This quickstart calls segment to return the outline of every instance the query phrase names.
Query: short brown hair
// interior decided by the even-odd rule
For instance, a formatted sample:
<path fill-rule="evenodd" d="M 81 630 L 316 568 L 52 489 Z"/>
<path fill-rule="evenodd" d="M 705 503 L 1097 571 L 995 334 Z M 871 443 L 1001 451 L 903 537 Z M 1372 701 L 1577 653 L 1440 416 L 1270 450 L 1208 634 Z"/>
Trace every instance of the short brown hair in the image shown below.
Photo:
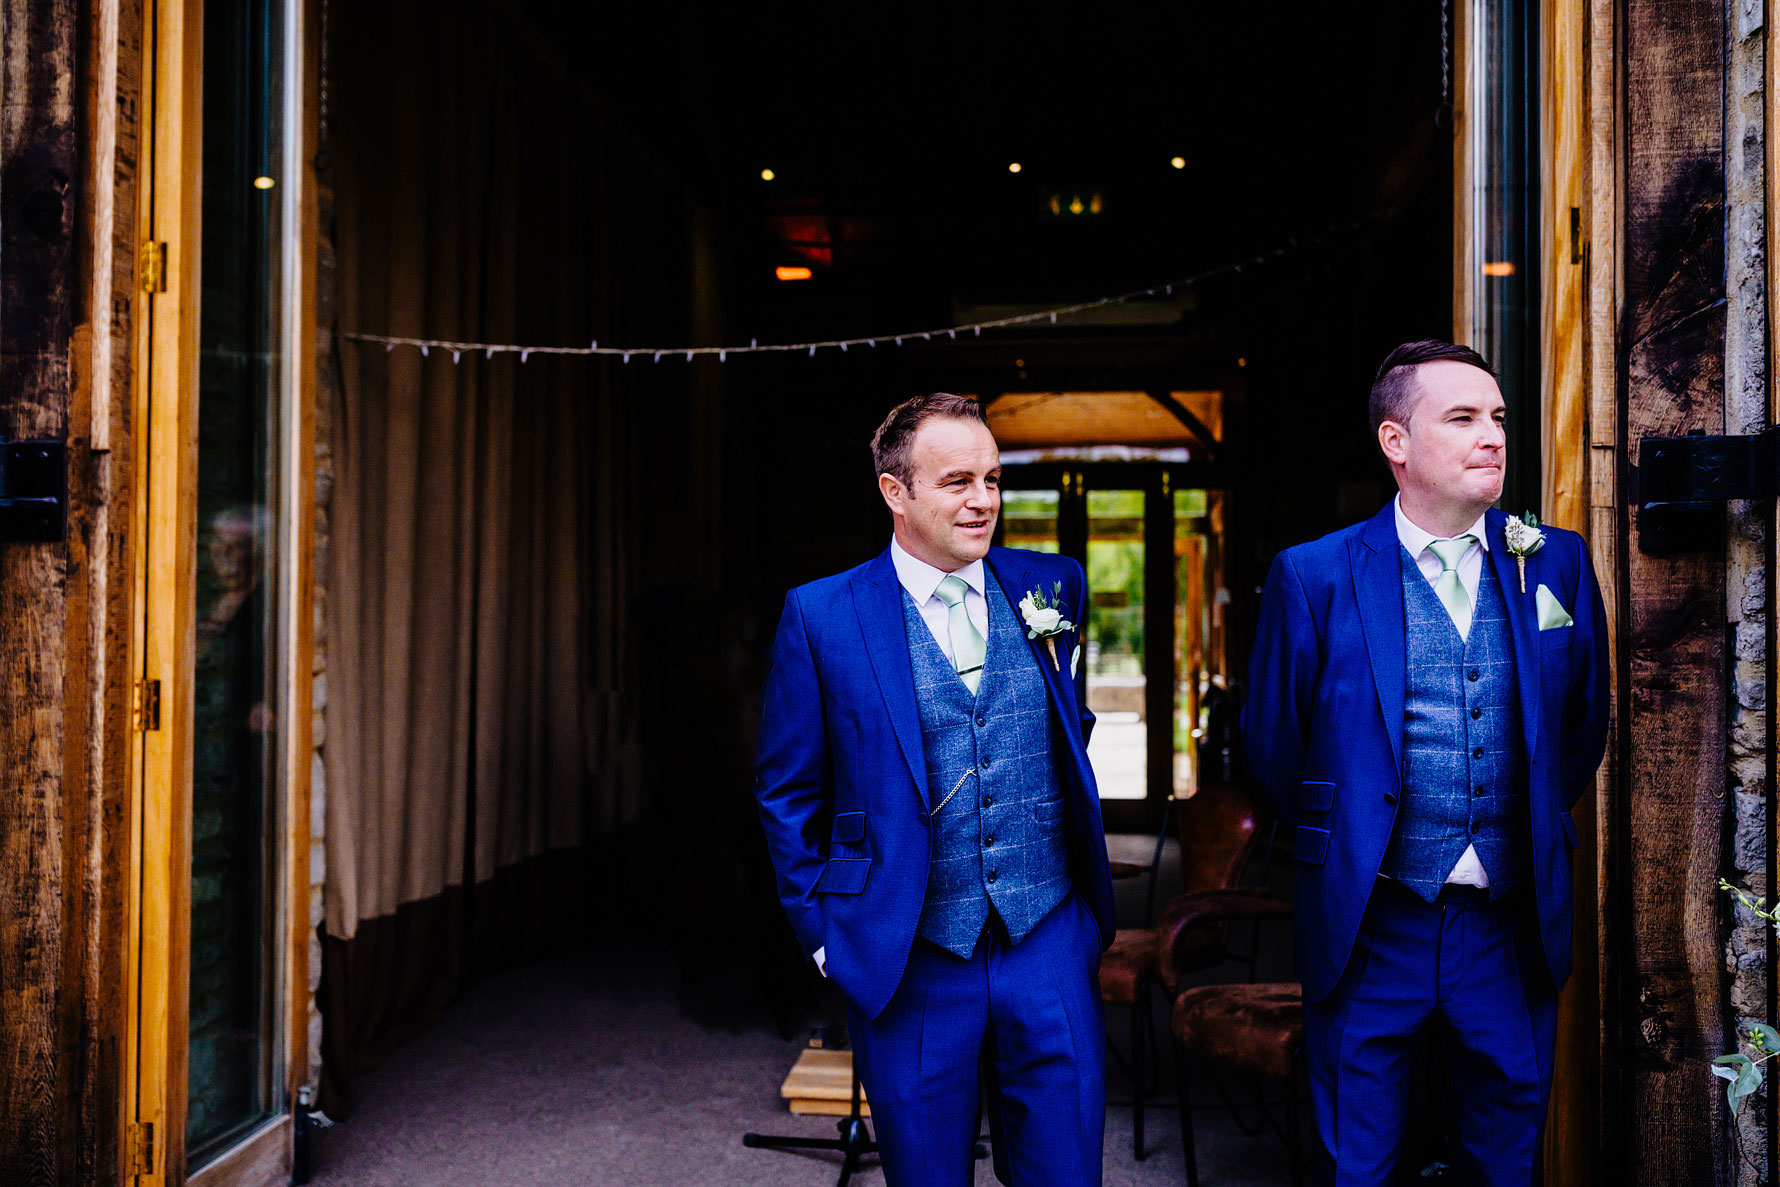
<path fill-rule="evenodd" d="M 1370 426 L 1375 436 L 1380 425 L 1387 419 L 1406 426 L 1410 408 L 1417 392 L 1416 372 L 1421 365 L 1439 361 L 1454 361 L 1475 367 L 1496 378 L 1495 370 L 1478 352 L 1469 347 L 1432 339 L 1425 339 L 1402 344 L 1391 351 L 1380 366 L 1371 389 L 1368 406 Z"/>
<path fill-rule="evenodd" d="M 871 443 L 875 474 L 889 474 L 905 487 L 909 487 L 912 443 L 921 425 L 935 418 L 950 418 L 974 421 L 987 427 L 986 412 L 973 398 L 940 392 L 910 398 L 892 409 L 873 435 Z"/>

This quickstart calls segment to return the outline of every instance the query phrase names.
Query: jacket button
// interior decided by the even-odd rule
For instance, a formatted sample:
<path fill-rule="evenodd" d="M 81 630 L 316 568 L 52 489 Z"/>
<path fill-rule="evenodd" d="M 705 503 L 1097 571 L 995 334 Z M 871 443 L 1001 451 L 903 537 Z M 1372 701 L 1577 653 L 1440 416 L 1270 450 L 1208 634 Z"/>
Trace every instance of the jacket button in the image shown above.
<path fill-rule="evenodd" d="M 996 881 L 997 875 L 995 871 L 991 870 L 986 875 L 986 882 L 993 883 Z"/>
<path fill-rule="evenodd" d="M 1477 682 L 1480 678 L 1480 672 L 1476 669 L 1471 669 L 1467 674 L 1468 681 Z"/>
<path fill-rule="evenodd" d="M 1484 749 L 1481 747 L 1477 747 L 1473 749 L 1472 756 L 1475 759 L 1481 759 L 1484 755 Z"/>
<path fill-rule="evenodd" d="M 1473 708 L 1470 712 L 1471 719 L 1480 719 L 1482 715 L 1482 710 L 1479 708 Z"/>
<path fill-rule="evenodd" d="M 1474 820 L 1470 823 L 1470 832 L 1476 834 L 1481 831 L 1482 825 L 1480 821 Z"/>
<path fill-rule="evenodd" d="M 1386 804 L 1394 806 L 1397 802 L 1398 798 L 1396 794 L 1391 792 L 1386 792 L 1383 797 Z"/>
<path fill-rule="evenodd" d="M 924 827 L 930 827 L 930 815 L 925 811 L 921 811 L 918 816 L 919 823 Z"/>
<path fill-rule="evenodd" d="M 995 839 L 993 835 L 986 835 L 983 842 L 985 848 L 992 847 Z"/>
<path fill-rule="evenodd" d="M 982 800 L 982 806 L 985 808 L 991 808 L 994 804 L 994 800 L 993 796 L 985 795 Z"/>
<path fill-rule="evenodd" d="M 1474 789 L 1474 794 L 1479 797 L 1483 797 L 1487 794 L 1487 790 L 1484 786 L 1479 786 Z"/>
<path fill-rule="evenodd" d="M 980 766 L 982 770 L 986 771 L 990 769 L 991 765 L 991 760 L 985 757 L 981 761 Z"/>
<path fill-rule="evenodd" d="M 979 727 L 983 727 L 986 726 L 986 715 L 978 715 L 975 720 L 975 724 Z"/>

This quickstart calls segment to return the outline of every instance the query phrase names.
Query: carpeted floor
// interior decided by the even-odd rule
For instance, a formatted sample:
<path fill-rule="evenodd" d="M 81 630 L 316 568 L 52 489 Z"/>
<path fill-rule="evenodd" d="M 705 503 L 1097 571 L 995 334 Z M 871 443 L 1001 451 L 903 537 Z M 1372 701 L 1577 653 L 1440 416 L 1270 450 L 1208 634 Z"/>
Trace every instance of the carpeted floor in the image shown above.
<path fill-rule="evenodd" d="M 612 947 L 547 961 L 486 980 L 472 989 L 437 1027 L 398 1052 L 378 1071 L 355 1082 L 355 1112 L 351 1121 L 316 1133 L 312 1149 L 315 1183 L 328 1186 L 606 1184 L 830 1185 L 837 1179 L 840 1155 L 756 1150 L 742 1146 L 742 1131 L 834 1136 L 832 1119 L 789 1116 L 777 1088 L 803 1042 L 782 1040 L 768 1024 L 742 1028 L 713 1027 L 682 1014 L 672 960 L 662 947 Z M 1271 1134 L 1245 1139 L 1222 1110 L 1207 1108 L 1196 1112 L 1201 1176 L 1208 1187 L 1287 1182 L 1285 1149 Z M 1107 1110 L 1106 1187 L 1184 1182 L 1178 1124 L 1171 1104 L 1160 1100 L 1148 1116 L 1145 1161 L 1131 1159 L 1131 1109 L 1116 1103 Z M 1129 1100 L 1129 1088 L 1114 1066 L 1109 1070 L 1113 1100 Z M 1130 889 L 1121 886 L 1121 916 L 1141 914 L 1141 890 L 1129 906 Z M 864 1186 L 884 1182 L 874 1161 L 853 1181 Z M 1109 1025 L 1123 1047 L 1124 1012 L 1109 1011 Z M 978 1164 L 977 1183 L 995 1182 L 986 1160 Z"/>

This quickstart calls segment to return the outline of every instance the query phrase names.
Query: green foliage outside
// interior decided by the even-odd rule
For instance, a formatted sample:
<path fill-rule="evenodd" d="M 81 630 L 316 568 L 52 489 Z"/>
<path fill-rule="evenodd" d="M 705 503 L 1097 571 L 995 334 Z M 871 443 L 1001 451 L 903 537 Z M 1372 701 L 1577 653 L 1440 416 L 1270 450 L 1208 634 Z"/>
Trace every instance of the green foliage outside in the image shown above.
<path fill-rule="evenodd" d="M 1145 564 L 1143 535 L 1144 493 L 1140 491 L 1097 490 L 1088 492 L 1089 534 L 1087 573 L 1090 591 L 1096 602 L 1090 621 L 1092 639 L 1098 644 L 1096 674 L 1141 674 L 1144 651 L 1144 606 Z M 1135 521 L 1137 531 L 1120 533 L 1126 538 L 1094 539 L 1096 521 Z"/>
<path fill-rule="evenodd" d="M 1740 1051 L 1718 1056 L 1712 1061 L 1711 1070 L 1713 1074 L 1727 1081 L 1727 1097 L 1731 1113 L 1735 1117 L 1744 1101 L 1760 1088 L 1764 1078 L 1763 1065 L 1780 1053 L 1780 1033 L 1765 1023 L 1749 1023 L 1740 1036 Z M 1719 882 L 1720 889 L 1729 892 L 1746 908 L 1775 928 L 1780 930 L 1780 911 L 1766 908 L 1764 899 L 1753 897 L 1722 877 Z M 1743 1157 L 1740 1131 L 1734 1129 L 1739 1145 L 1739 1157 Z"/>

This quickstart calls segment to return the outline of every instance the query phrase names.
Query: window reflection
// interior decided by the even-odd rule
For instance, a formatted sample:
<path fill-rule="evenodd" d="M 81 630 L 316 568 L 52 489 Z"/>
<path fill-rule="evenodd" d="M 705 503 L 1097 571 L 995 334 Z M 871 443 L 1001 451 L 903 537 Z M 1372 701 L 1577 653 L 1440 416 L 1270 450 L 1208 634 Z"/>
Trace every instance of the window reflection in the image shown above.
<path fill-rule="evenodd" d="M 1537 13 L 1526 0 L 1472 0 L 1472 111 L 1478 114 L 1470 130 L 1472 273 L 1472 303 L 1468 341 L 1496 366 L 1508 413 L 1510 463 L 1503 503 L 1515 510 L 1537 507 L 1539 488 L 1539 406 L 1540 384 L 1538 258 Z"/>
<path fill-rule="evenodd" d="M 197 423 L 197 528 L 193 743 L 187 1147 L 188 1172 L 219 1155 L 279 1108 L 281 1087 L 274 1072 L 280 1047 L 275 1004 L 280 945 L 273 925 L 278 857 L 275 666 L 279 644 L 276 518 L 281 460 L 276 446 L 283 399 L 280 324 L 283 186 L 256 186 L 256 179 L 283 176 L 281 110 L 284 4 L 279 0 L 212 0 L 204 6 L 204 88 L 206 97 L 202 173 L 202 284 Z"/>

